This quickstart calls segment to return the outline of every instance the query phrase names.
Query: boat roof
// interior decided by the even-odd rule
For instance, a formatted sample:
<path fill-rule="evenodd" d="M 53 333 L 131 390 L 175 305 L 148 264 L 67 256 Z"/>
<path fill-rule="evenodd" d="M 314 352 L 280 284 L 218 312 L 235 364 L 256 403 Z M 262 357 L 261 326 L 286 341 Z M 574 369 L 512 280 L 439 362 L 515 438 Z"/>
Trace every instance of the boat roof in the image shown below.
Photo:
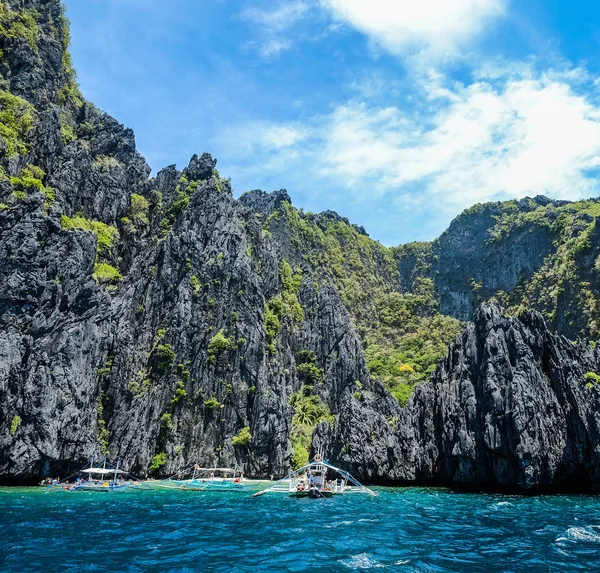
<path fill-rule="evenodd" d="M 327 468 L 331 469 L 341 474 L 348 473 L 335 466 L 331 464 L 325 460 L 313 460 L 306 465 L 296 470 L 293 474 L 299 474 L 307 470 L 311 470 L 318 466 L 323 466 Z"/>
<path fill-rule="evenodd" d="M 117 474 L 123 474 L 128 473 L 124 471 L 119 469 L 101 468 L 94 468 L 93 467 L 80 470 L 84 473 L 95 474 L 101 474 L 105 475 L 112 474 L 112 475 Z"/>
<path fill-rule="evenodd" d="M 239 471 L 232 468 L 221 468 L 213 467 L 211 468 L 199 468 L 195 471 L 213 471 L 230 472 L 234 472 Z"/>

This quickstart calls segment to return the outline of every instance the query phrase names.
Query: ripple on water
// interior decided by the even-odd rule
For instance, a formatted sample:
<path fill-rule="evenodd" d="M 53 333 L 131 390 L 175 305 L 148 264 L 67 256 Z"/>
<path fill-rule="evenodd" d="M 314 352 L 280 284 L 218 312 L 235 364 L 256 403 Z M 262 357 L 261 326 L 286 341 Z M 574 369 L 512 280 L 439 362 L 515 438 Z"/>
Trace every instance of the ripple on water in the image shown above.
<path fill-rule="evenodd" d="M 129 573 L 181 572 L 234 573 L 298 572 L 322 569 L 335 573 L 372 569 L 406 573 L 460 571 L 464 573 L 514 571 L 596 571 L 600 562 L 600 498 L 580 496 L 546 496 L 542 498 L 489 495 L 460 495 L 442 490 L 377 488 L 379 496 L 373 500 L 352 496 L 316 501 L 264 496 L 256 499 L 233 494 L 204 495 L 200 492 L 154 491 L 125 493 L 119 496 L 65 494 L 41 495 L 33 490 L 0 488 L 0 572 L 5 573 L 52 571 L 121 571 Z"/>

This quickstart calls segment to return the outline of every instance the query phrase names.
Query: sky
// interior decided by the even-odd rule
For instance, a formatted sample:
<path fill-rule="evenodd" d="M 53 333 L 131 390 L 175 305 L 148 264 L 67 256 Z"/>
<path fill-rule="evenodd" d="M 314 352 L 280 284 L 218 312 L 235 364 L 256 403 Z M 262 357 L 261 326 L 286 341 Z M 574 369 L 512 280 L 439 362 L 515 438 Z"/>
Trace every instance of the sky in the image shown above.
<path fill-rule="evenodd" d="M 462 210 L 476 203 L 539 195 L 572 200 L 600 196 L 600 2 L 593 0 L 168 0 L 64 0 L 72 27 L 72 53 L 83 95 L 135 131 L 138 148 L 155 172 L 173 163 L 183 169 L 193 154 L 207 151 L 217 158 L 220 175 L 231 178 L 235 196 L 252 189 L 287 189 L 295 206 L 311 212 L 331 209 L 365 227 L 370 235 L 387 246 L 436 238 Z"/>

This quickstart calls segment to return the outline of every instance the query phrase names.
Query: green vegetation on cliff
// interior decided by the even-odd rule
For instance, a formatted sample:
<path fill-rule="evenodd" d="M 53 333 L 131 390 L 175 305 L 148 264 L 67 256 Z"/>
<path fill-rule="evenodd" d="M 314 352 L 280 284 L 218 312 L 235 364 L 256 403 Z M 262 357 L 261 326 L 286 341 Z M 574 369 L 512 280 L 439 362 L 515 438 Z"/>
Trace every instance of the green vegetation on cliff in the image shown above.
<path fill-rule="evenodd" d="M 227 337 L 223 329 L 222 329 L 213 336 L 209 342 L 207 351 L 209 364 L 214 364 L 219 356 L 223 353 L 236 350 L 237 346 L 233 338 Z"/>
<path fill-rule="evenodd" d="M 16 433 L 18 428 L 22 421 L 20 416 L 19 415 L 15 415 L 12 419 L 10 426 L 10 435 L 12 436 Z"/>
<path fill-rule="evenodd" d="M 304 319 L 304 311 L 298 299 L 298 293 L 302 280 L 303 275 L 301 269 L 293 270 L 289 262 L 284 258 L 280 266 L 279 275 L 282 285 L 282 290 L 267 302 L 265 308 L 265 331 L 268 345 L 267 349 L 270 355 L 274 355 L 276 348 L 276 344 L 275 340 L 280 330 L 282 322 L 286 322 L 292 326 Z"/>
<path fill-rule="evenodd" d="M 232 437 L 231 441 L 233 446 L 242 447 L 247 446 L 251 442 L 252 436 L 250 432 L 250 427 L 245 427 L 241 429 L 238 435 Z"/>
<path fill-rule="evenodd" d="M 29 140 L 29 134 L 34 125 L 35 117 L 35 111 L 33 106 L 23 99 L 4 90 L 0 90 L 0 135 L 5 147 L 5 152 L 8 157 L 19 155 L 25 155 L 31 148 L 31 144 Z"/>
<path fill-rule="evenodd" d="M 280 211 L 265 222 L 264 228 L 268 230 L 280 217 L 285 218 L 290 232 L 292 245 L 312 268 L 317 284 L 332 282 L 359 326 L 370 323 L 372 315 L 372 293 L 392 291 L 396 286 L 398 273 L 391 251 L 363 234 L 336 215 L 323 214 L 319 215 L 308 215 L 297 210 L 289 202 L 284 202 Z"/>
<path fill-rule="evenodd" d="M 334 285 L 348 309 L 364 345 L 370 373 L 385 383 L 401 404 L 405 404 L 415 385 L 427 379 L 461 328 L 459 320 L 440 315 L 434 282 L 430 277 L 432 248 L 430 243 L 417 243 L 390 250 L 372 239 L 340 217 L 331 213 L 316 215 L 304 214 L 285 201 L 281 208 L 266 220 L 263 228 L 268 231 L 267 240 L 283 221 L 287 224 L 292 245 L 311 268 L 316 287 L 328 283 Z M 268 339 L 272 340 L 279 330 L 279 314 L 270 302 L 265 311 L 265 322 Z M 412 270 L 410 282 L 406 286 L 411 292 L 400 294 L 400 268 L 403 258 L 411 257 Z M 299 366 L 298 373 L 308 377 L 312 385 L 318 377 L 316 365 L 307 362 Z"/>
<path fill-rule="evenodd" d="M 95 280 L 99 283 L 115 283 L 121 280 L 121 274 L 116 268 L 109 264 L 104 262 L 96 262 L 93 271 L 92 275 Z"/>
<path fill-rule="evenodd" d="M 164 452 L 160 452 L 154 456 L 150 466 L 147 471 L 151 474 L 157 474 L 160 469 L 166 464 L 167 460 L 167 454 Z"/>
<path fill-rule="evenodd" d="M 291 460 L 292 467 L 296 469 L 308 463 L 309 454 L 312 443 L 312 433 L 319 422 L 326 421 L 332 425 L 334 419 L 329 409 L 319 396 L 314 395 L 312 385 L 303 385 L 301 389 L 290 397 L 290 405 L 296 410 L 292 420 L 292 427 L 290 438 L 294 451 Z"/>
<path fill-rule="evenodd" d="M 81 213 L 72 218 L 62 214 L 61 220 L 62 228 L 66 230 L 83 230 L 92 233 L 97 236 L 98 244 L 98 253 L 100 254 L 107 250 L 111 249 L 119 235 L 118 230 L 113 226 L 97 221 L 86 219 Z"/>
<path fill-rule="evenodd" d="M 56 199 L 55 192 L 53 188 L 44 185 L 43 180 L 46 175 L 44 171 L 36 165 L 30 164 L 23 168 L 19 177 L 10 177 L 10 181 L 13 191 L 13 195 L 18 199 L 24 199 L 27 195 L 29 191 L 40 192 L 46 197 L 45 206 L 46 210 L 53 205 Z"/>
<path fill-rule="evenodd" d="M 490 241 L 497 245 L 510 240 L 514 234 L 527 230 L 530 234 L 535 229 L 546 229 L 552 240 L 552 250 L 528 280 L 524 280 L 511 292 L 501 292 L 496 295 L 499 301 L 506 306 L 508 311 L 516 313 L 526 308 L 536 309 L 544 315 L 552 328 L 573 337 L 580 333 L 595 338 L 600 337 L 600 310 L 599 305 L 600 287 L 600 230 L 597 226 L 597 220 L 600 215 L 600 203 L 594 199 L 572 203 L 553 202 L 543 205 L 530 201 L 530 210 L 516 209 L 513 202 L 503 203 L 504 212 L 496 218 L 497 222 L 490 232 Z"/>
<path fill-rule="evenodd" d="M 10 6 L 4 2 L 0 2 L 0 35 L 6 38 L 13 39 L 24 39 L 33 49 L 37 51 L 37 45 L 39 34 L 39 29 L 37 23 L 39 17 L 39 13 L 33 9 L 12 10 Z"/>
<path fill-rule="evenodd" d="M 389 296 L 401 304 L 390 307 L 385 303 L 385 316 L 380 329 L 372 331 L 367 338 L 365 353 L 371 375 L 383 381 L 403 407 L 408 400 L 416 384 L 427 381 L 442 357 L 446 354 L 448 346 L 462 330 L 463 326 L 461 322 L 451 317 L 436 313 L 431 316 L 419 317 L 416 313 L 404 322 L 394 324 L 387 322 L 390 318 L 390 310 L 401 309 L 396 316 L 400 317 L 405 309 L 411 307 L 410 294 L 405 297 L 396 293 Z"/>

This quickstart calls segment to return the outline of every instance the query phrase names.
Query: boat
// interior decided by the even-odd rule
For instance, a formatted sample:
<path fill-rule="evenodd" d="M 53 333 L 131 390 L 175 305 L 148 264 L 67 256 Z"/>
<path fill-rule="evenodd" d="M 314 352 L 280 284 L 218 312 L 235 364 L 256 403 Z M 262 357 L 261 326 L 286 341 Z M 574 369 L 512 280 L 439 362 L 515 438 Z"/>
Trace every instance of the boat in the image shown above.
<path fill-rule="evenodd" d="M 253 498 L 269 493 L 286 494 L 293 497 L 308 497 L 314 499 L 331 497 L 343 494 L 366 494 L 376 498 L 376 493 L 363 485 L 350 474 L 326 461 L 321 453 L 317 453 L 314 459 L 306 465 L 292 472 L 271 486 L 252 495 Z"/>
<path fill-rule="evenodd" d="M 200 491 L 246 491 L 255 487 L 257 483 L 246 479 L 241 471 L 236 468 L 225 468 L 219 467 L 207 468 L 203 468 L 196 464 L 193 467 L 183 471 L 165 480 L 153 482 L 153 486 L 161 488 Z M 186 475 L 191 477 L 186 479 Z"/>
<path fill-rule="evenodd" d="M 46 490 L 46 492 L 52 491 L 58 489 L 70 492 L 80 491 L 97 492 L 112 492 L 123 491 L 130 488 L 138 489 L 143 488 L 147 489 L 147 486 L 137 478 L 128 472 L 119 468 L 121 462 L 120 457 L 115 466 L 109 463 L 105 457 L 101 466 L 94 466 L 94 460 L 93 456 L 90 462 L 90 466 L 85 468 L 61 481 L 51 484 Z"/>

